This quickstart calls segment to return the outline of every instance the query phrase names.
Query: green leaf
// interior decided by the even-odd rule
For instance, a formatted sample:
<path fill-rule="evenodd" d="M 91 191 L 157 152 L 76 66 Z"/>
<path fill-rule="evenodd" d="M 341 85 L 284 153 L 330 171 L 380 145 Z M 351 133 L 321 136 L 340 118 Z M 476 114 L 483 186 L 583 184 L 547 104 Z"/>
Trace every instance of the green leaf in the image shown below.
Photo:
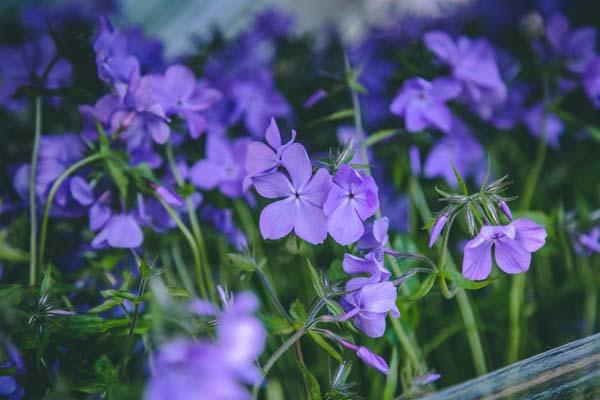
<path fill-rule="evenodd" d="M 176 188 L 176 193 L 185 199 L 189 197 L 193 194 L 194 194 L 196 190 L 194 186 L 188 183 L 185 183 L 185 184 Z"/>
<path fill-rule="evenodd" d="M 107 158 L 105 161 L 105 164 L 113 181 L 117 186 L 121 196 L 123 199 L 127 199 L 127 195 L 128 191 L 129 181 L 126 175 L 115 160 L 111 158 Z"/>
<path fill-rule="evenodd" d="M 21 249 L 17 248 L 5 241 L 6 236 L 7 238 L 8 232 L 4 230 L 0 232 L 0 261 L 24 262 L 29 260 L 29 254 Z"/>
<path fill-rule="evenodd" d="M 93 314 L 102 313 L 122 304 L 123 300 L 122 298 L 109 298 L 99 305 L 92 308 L 88 310 L 88 313 Z"/>
<path fill-rule="evenodd" d="M 264 323 L 266 327 L 269 332 L 275 335 L 286 335 L 290 334 L 294 332 L 294 328 L 285 318 L 278 316 L 270 316 L 266 315 L 261 317 L 261 319 Z"/>
<path fill-rule="evenodd" d="M 298 362 L 298 365 L 302 373 L 302 375 L 308 391 L 308 398 L 312 400 L 321 400 L 322 398 L 320 386 L 315 376 L 308 370 L 304 364 Z"/>
<path fill-rule="evenodd" d="M 420 299 L 424 297 L 429 293 L 433 286 L 435 282 L 436 276 L 435 274 L 430 274 L 422 281 L 418 289 L 412 294 L 405 299 L 413 301 Z"/>
<path fill-rule="evenodd" d="M 233 266 L 242 271 L 252 272 L 256 270 L 257 264 L 255 259 L 249 256 L 236 253 L 227 253 L 226 255 L 229 260 Z"/>
<path fill-rule="evenodd" d="M 323 284 L 323 280 L 320 274 L 312 264 L 310 260 L 306 258 L 307 264 L 310 274 L 312 284 L 315 291 L 319 298 L 323 298 L 326 296 L 325 289 Z"/>
<path fill-rule="evenodd" d="M 304 324 L 308 318 L 308 314 L 305 307 L 304 306 L 300 301 L 301 300 L 297 299 L 291 304 L 289 312 L 293 319 L 298 322 Z"/>
<path fill-rule="evenodd" d="M 102 355 L 94 364 L 94 373 L 100 378 L 107 384 L 119 381 L 118 380 L 118 372 L 115 366 L 106 355 Z"/>
<path fill-rule="evenodd" d="M 348 82 L 348 86 L 353 90 L 356 92 L 363 94 L 368 93 L 368 90 L 360 83 L 355 79 L 350 79 Z"/>
<path fill-rule="evenodd" d="M 384 140 L 394 136 L 402 131 L 395 129 L 384 129 L 375 132 L 371 134 L 365 139 L 364 143 L 365 147 L 369 147 L 374 145 Z"/>
<path fill-rule="evenodd" d="M 315 332 L 311 331 L 310 330 L 309 335 L 313 341 L 330 354 L 336 360 L 341 363 L 343 359 L 340 353 L 328 342 L 322 336 Z"/>
<path fill-rule="evenodd" d="M 322 123 L 327 122 L 335 121 L 347 118 L 351 118 L 354 117 L 354 110 L 351 108 L 347 109 L 344 109 L 333 113 L 324 117 L 315 120 L 308 124 L 309 127 Z"/>
<path fill-rule="evenodd" d="M 347 279 L 347 276 L 343 270 L 342 261 L 339 259 L 335 259 L 331 264 L 327 272 L 327 276 L 330 282 L 334 282 L 341 281 Z"/>
<path fill-rule="evenodd" d="M 41 296 L 45 296 L 49 294 L 52 284 L 52 279 L 51 275 L 52 271 L 52 267 L 50 265 L 45 269 L 44 274 L 44 276 L 41 283 L 40 290 Z"/>
<path fill-rule="evenodd" d="M 467 186 L 462 177 L 456 168 L 454 164 L 455 163 L 451 163 L 452 168 L 460 188 L 464 195 L 468 195 L 468 190 Z"/>
<path fill-rule="evenodd" d="M 134 302 L 137 300 L 137 296 L 125 290 L 121 290 L 107 289 L 109 290 L 104 290 L 100 292 L 101 295 L 106 298 L 118 298 L 131 301 Z"/>
<path fill-rule="evenodd" d="M 397 348 L 394 347 L 390 364 L 389 374 L 388 372 L 387 381 L 384 389 L 383 400 L 392 400 L 396 391 L 397 387 L 398 373 L 398 364 L 399 364 Z"/>
<path fill-rule="evenodd" d="M 450 270 L 446 269 L 444 272 L 444 276 L 451 281 L 457 285 L 465 289 L 470 290 L 475 290 L 483 288 L 491 283 L 491 279 L 488 279 L 480 281 L 474 281 L 466 279 L 460 272 L 454 270 Z"/>

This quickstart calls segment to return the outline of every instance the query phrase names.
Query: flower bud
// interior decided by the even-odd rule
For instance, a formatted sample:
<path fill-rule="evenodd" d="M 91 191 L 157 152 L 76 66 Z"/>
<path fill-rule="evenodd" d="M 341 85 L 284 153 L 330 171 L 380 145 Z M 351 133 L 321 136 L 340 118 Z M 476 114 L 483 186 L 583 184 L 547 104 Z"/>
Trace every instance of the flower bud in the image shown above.
<path fill-rule="evenodd" d="M 511 211 L 508 205 L 505 201 L 504 202 L 503 200 L 498 203 L 498 206 L 503 213 L 508 219 L 512 221 L 513 218 L 512 215 Z"/>
<path fill-rule="evenodd" d="M 438 238 L 448 220 L 448 215 L 446 214 L 441 214 L 436 220 L 434 224 L 432 229 L 429 244 L 430 249 L 434 244 Z"/>

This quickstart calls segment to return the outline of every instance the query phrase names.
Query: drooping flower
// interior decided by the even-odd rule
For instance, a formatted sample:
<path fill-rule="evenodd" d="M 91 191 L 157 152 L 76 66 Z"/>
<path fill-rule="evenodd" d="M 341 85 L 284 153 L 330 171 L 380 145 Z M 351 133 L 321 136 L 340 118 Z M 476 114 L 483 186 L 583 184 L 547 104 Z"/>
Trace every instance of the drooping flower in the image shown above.
<path fill-rule="evenodd" d="M 389 312 L 393 318 L 398 318 L 400 315 L 396 305 L 397 289 L 392 282 L 381 282 L 379 283 L 367 284 L 357 291 L 344 296 L 342 299 L 342 306 L 346 312 L 340 320 L 346 320 L 352 318 L 354 323 L 358 329 L 362 330 L 367 336 L 374 338 L 383 336 L 385 329 L 385 320 Z"/>
<path fill-rule="evenodd" d="M 544 112 L 544 106 L 540 103 L 531 108 L 524 113 L 523 119 L 525 124 L 533 135 L 541 138 L 543 133 L 545 135 L 545 139 L 548 144 L 553 147 L 559 147 L 559 136 L 563 133 L 564 127 L 563 123 L 559 117 L 549 112 Z"/>
<path fill-rule="evenodd" d="M 378 188 L 373 178 L 369 176 L 364 176 L 346 164 L 342 164 L 333 178 L 333 183 L 323 207 L 323 211 L 328 218 L 327 229 L 330 234 L 339 244 L 348 245 L 353 243 L 360 239 L 364 232 L 363 221 L 375 214 L 379 205 L 378 196 Z"/>
<path fill-rule="evenodd" d="M 13 97 L 21 86 L 32 85 L 38 85 L 48 67 L 49 69 L 45 77 L 44 87 L 50 89 L 56 89 L 65 85 L 71 79 L 72 68 L 70 63 L 62 57 L 55 62 L 50 64 L 56 54 L 56 49 L 53 41 L 47 34 L 36 40 L 25 44 L 17 48 L 12 48 L 0 46 L 0 87 L 0 104 L 13 110 L 23 107 L 26 103 L 25 99 L 18 99 Z"/>
<path fill-rule="evenodd" d="M 218 312 L 217 308 L 204 303 L 201 308 L 201 316 L 217 315 L 217 341 L 176 339 L 161 346 L 156 356 L 154 373 L 146 389 L 144 398 L 148 400 L 171 399 L 177 400 L 192 399 L 220 400 L 225 399 L 238 400 L 251 398 L 245 386 L 256 382 L 261 374 L 253 363 L 262 351 L 266 337 L 266 332 L 259 320 L 251 314 L 256 311 L 258 304 L 255 297 L 248 293 L 242 293 L 230 301 L 223 312 Z M 197 304 L 194 310 L 198 309 Z"/>
<path fill-rule="evenodd" d="M 190 179 L 193 185 L 200 189 L 209 190 L 216 188 L 226 196 L 233 198 L 237 198 L 243 194 L 244 162 L 250 140 L 247 138 L 242 138 L 236 139 L 230 142 L 225 138 L 214 135 L 207 136 L 206 154 L 206 158 L 195 163 L 192 167 L 190 173 Z"/>
<path fill-rule="evenodd" d="M 293 230 L 301 238 L 312 244 L 318 244 L 323 242 L 327 235 L 327 218 L 323 211 L 323 205 L 331 184 L 331 177 L 325 169 L 321 168 L 313 176 L 311 164 L 305 149 L 302 145 L 296 143 L 289 146 L 281 155 L 282 164 L 288 173 L 290 178 L 280 172 L 274 172 L 269 174 L 253 177 L 252 181 L 257 191 L 261 196 L 272 199 L 279 198 L 283 199 L 270 204 L 261 212 L 259 225 L 262 236 L 266 239 L 278 239 L 284 237 Z"/>
<path fill-rule="evenodd" d="M 506 87 L 501 78 L 492 45 L 486 39 L 471 39 L 463 36 L 454 41 L 447 33 L 440 31 L 430 31 L 424 35 L 425 44 L 441 61 L 449 66 L 453 77 L 462 83 L 464 92 L 470 101 L 480 101 L 485 98 L 488 103 L 490 98 L 496 99 L 496 103 L 502 103 L 506 97 Z"/>
<path fill-rule="evenodd" d="M 355 352 L 358 357 L 367 365 L 377 370 L 386 375 L 389 373 L 389 367 L 386 361 L 380 356 L 374 353 L 367 348 L 363 346 L 358 346 L 344 339 L 340 338 L 335 339 L 343 346 Z"/>
<path fill-rule="evenodd" d="M 406 129 L 411 132 L 418 132 L 432 126 L 437 128 L 444 132 L 450 131 L 452 119 L 452 115 L 450 110 L 446 104 L 446 102 L 458 96 L 461 91 L 461 86 L 459 82 L 453 79 L 447 78 L 438 78 L 431 82 L 419 77 L 405 81 L 400 91 L 393 100 L 390 106 L 390 111 L 394 114 L 398 116 L 404 117 L 405 125 Z"/>
<path fill-rule="evenodd" d="M 176 64 L 169 67 L 166 71 L 164 75 L 151 75 L 153 94 L 156 100 L 162 107 L 167 115 L 177 115 L 185 120 L 187 128 L 192 138 L 198 138 L 205 129 L 206 125 L 206 121 L 201 112 L 207 109 L 222 97 L 220 92 L 203 84 L 198 83 L 192 71 L 188 68 L 180 64 Z"/>
<path fill-rule="evenodd" d="M 478 181 L 482 179 L 485 168 L 485 156 L 483 148 L 479 143 L 469 132 L 465 124 L 459 118 L 454 118 L 451 130 L 447 135 L 438 140 L 426 158 L 424 169 L 424 175 L 429 178 L 440 177 L 444 178 L 448 184 L 456 187 L 458 183 L 452 168 L 452 163 L 463 177 L 473 176 Z"/>
<path fill-rule="evenodd" d="M 385 267 L 382 259 L 377 258 L 374 253 L 368 253 L 364 259 L 350 254 L 344 254 L 343 267 L 345 272 L 352 275 L 357 274 L 367 274 L 367 276 L 361 276 L 350 279 L 346 284 L 346 290 L 351 291 L 359 289 L 369 284 L 378 283 L 386 281 L 390 278 L 391 274 Z"/>
<path fill-rule="evenodd" d="M 287 143 L 282 144 L 281 134 L 278 126 L 274 118 L 271 118 L 270 123 L 265 132 L 265 139 L 267 144 L 257 141 L 251 142 L 248 146 L 244 165 L 247 173 L 244 179 L 244 190 L 249 189 L 252 183 L 252 176 L 271 173 L 281 166 L 281 153 L 294 142 L 296 135 L 296 130 L 291 130 L 291 138 Z"/>
<path fill-rule="evenodd" d="M 448 220 L 448 215 L 446 214 L 441 214 L 436 219 L 431 232 L 429 243 L 429 247 L 431 248 L 437 240 Z"/>
<path fill-rule="evenodd" d="M 372 224 L 367 226 L 367 230 L 360 239 L 357 245 L 358 249 L 369 249 L 375 256 L 375 257 L 381 260 L 383 257 L 384 247 L 388 241 L 389 218 L 385 217 L 382 217 L 375 220 Z"/>
<path fill-rule="evenodd" d="M 515 274 L 527 271 L 530 265 L 532 253 L 538 250 L 544 245 L 547 234 L 544 228 L 531 220 L 523 219 L 518 219 L 505 226 L 483 226 L 477 236 L 466 244 L 464 249 L 463 274 L 467 279 L 476 280 L 484 280 L 490 275 L 492 267 L 492 248 L 494 249 L 496 262 L 499 268 L 509 274 Z"/>

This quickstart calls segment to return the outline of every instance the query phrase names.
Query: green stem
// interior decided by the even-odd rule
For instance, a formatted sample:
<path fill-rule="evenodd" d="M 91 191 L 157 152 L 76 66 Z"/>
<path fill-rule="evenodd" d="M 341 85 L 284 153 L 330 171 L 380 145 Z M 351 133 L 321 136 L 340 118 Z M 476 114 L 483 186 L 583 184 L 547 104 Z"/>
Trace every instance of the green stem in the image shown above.
<path fill-rule="evenodd" d="M 484 352 L 473 309 L 465 289 L 459 288 L 456 294 L 457 301 L 463 320 L 468 341 L 471 351 L 475 368 L 478 375 L 484 375 L 487 371 Z M 421 216 L 422 220 L 426 222 L 430 220 L 432 215 L 427 203 L 419 181 L 412 175 L 409 184 L 409 190 L 414 203 Z M 451 270 L 456 270 L 456 265 L 453 260 L 450 253 L 446 250 L 447 254 L 445 263 Z"/>
<path fill-rule="evenodd" d="M 257 268 L 256 272 L 262 284 L 268 293 L 276 309 L 281 315 L 283 317 L 291 324 L 293 324 L 293 320 L 284 307 L 280 301 L 275 290 L 273 286 L 264 272 L 261 268 Z"/>
<path fill-rule="evenodd" d="M 518 274 L 512 278 L 509 297 L 509 344 L 507 354 L 507 363 L 511 364 L 517 361 L 519 357 L 520 342 L 521 334 L 521 313 L 522 305 L 526 283 L 526 278 L 525 274 Z M 540 139 L 534 164 L 526 180 L 520 204 L 521 210 L 526 210 L 530 208 L 534 193 L 541 174 L 547 151 L 547 124 L 548 90 L 548 76 L 544 73 L 542 74 L 543 96 L 543 111 L 540 132 Z"/>
<path fill-rule="evenodd" d="M 87 157 L 73 164 L 62 173 L 54 182 L 48 194 L 45 205 L 41 228 L 39 252 L 39 264 L 42 269 L 44 265 L 44 259 L 47 234 L 47 226 L 51 208 L 54 198 L 62 183 L 70 176 L 79 169 L 98 160 L 108 157 L 108 154 L 98 153 Z"/>
<path fill-rule="evenodd" d="M 414 335 L 407 333 L 401 323 L 394 318 L 390 317 L 392 323 L 392 327 L 406 353 L 415 367 L 426 370 L 426 364 L 422 357 L 419 345 Z M 361 161 L 365 166 L 365 170 L 368 175 L 371 175 L 370 164 L 362 121 L 362 116 L 360 103 L 357 92 L 353 90 L 351 85 L 348 85 L 351 96 L 354 113 L 355 131 L 357 145 L 359 146 Z M 395 275 L 400 275 L 402 271 L 394 257 L 388 255 L 387 258 L 391 265 Z M 346 74 L 350 76 L 350 66 L 347 57 L 345 60 Z M 379 206 L 375 214 L 377 218 L 381 217 L 381 210 Z M 406 292 L 407 289 L 405 285 L 402 285 L 402 290 Z M 388 247 L 389 241 L 386 245 Z"/>
<path fill-rule="evenodd" d="M 124 353 L 122 357 L 119 369 L 121 372 L 125 367 L 129 358 L 135 334 L 135 329 L 139 318 L 140 310 L 140 305 L 139 301 L 145 291 L 147 280 L 142 277 L 136 298 L 136 302 L 134 306 L 133 316 L 132 316 L 130 325 L 130 329 L 127 340 Z"/>
<path fill-rule="evenodd" d="M 203 278 L 200 254 L 197 248 L 197 244 L 192 234 L 173 209 L 157 194 L 155 198 L 159 201 L 174 221 L 188 242 L 193 255 L 196 275 L 198 281 L 198 285 L 201 296 L 208 299 L 208 293 Z"/>
<path fill-rule="evenodd" d="M 446 280 L 445 271 L 449 234 L 455 218 L 456 214 L 454 214 L 449 220 L 445 229 L 442 242 L 442 246 L 438 266 L 438 277 L 440 285 L 441 290 L 443 295 L 446 299 L 450 299 L 454 297 L 456 293 L 450 292 Z"/>
<path fill-rule="evenodd" d="M 215 284 L 210 271 L 210 264 L 207 257 L 205 244 L 202 232 L 196 213 L 192 199 L 188 197 L 185 201 L 194 237 L 197 247 L 201 262 L 201 270 L 204 278 L 203 278 L 212 299 L 216 301 L 216 293 Z M 182 187 L 185 183 L 180 174 L 173 155 L 172 145 L 168 141 L 166 148 L 166 154 L 172 172 L 178 186 Z"/>
<path fill-rule="evenodd" d="M 35 100 L 35 127 L 32 154 L 30 167 L 29 186 L 30 226 L 30 249 L 29 282 L 31 286 L 35 286 L 37 279 L 37 241 L 37 220 L 36 197 L 36 176 L 42 125 L 42 101 L 41 96 L 38 95 Z"/>

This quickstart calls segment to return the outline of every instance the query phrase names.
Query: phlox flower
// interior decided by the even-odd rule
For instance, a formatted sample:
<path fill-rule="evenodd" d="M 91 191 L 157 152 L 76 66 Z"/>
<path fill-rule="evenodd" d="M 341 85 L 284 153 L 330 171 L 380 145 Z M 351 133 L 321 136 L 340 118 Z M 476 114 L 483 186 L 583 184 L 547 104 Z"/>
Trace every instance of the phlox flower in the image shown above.
<path fill-rule="evenodd" d="M 500 269 L 509 274 L 515 274 L 527 271 L 530 265 L 532 253 L 538 250 L 544 245 L 547 234 L 544 228 L 531 220 L 523 219 L 518 219 L 505 226 L 483 226 L 477 236 L 465 245 L 462 272 L 467 279 L 476 280 L 484 280 L 490 275 L 492 267 L 492 247 L 494 250 L 496 263 Z"/>
<path fill-rule="evenodd" d="M 281 155 L 281 161 L 290 178 L 278 171 L 269 174 L 253 177 L 252 181 L 257 191 L 261 196 L 272 199 L 279 198 L 283 199 L 270 204 L 261 213 L 259 223 L 261 235 L 266 239 L 278 239 L 284 237 L 293 230 L 301 238 L 312 244 L 318 244 L 323 242 L 327 235 L 327 218 L 323 211 L 323 205 L 331 184 L 331 177 L 325 169 L 321 168 L 313 176 L 311 164 L 305 149 L 302 145 L 296 143 L 289 146 Z"/>
<path fill-rule="evenodd" d="M 344 296 L 341 303 L 346 313 L 338 320 L 343 321 L 352 318 L 356 327 L 364 332 L 368 337 L 377 338 L 383 336 L 385 329 L 385 322 L 386 316 L 390 313 L 392 317 L 397 318 L 401 315 L 396 305 L 397 290 L 392 282 L 369 283 L 356 291 Z"/>
<path fill-rule="evenodd" d="M 375 214 L 379 205 L 378 194 L 378 188 L 372 176 L 364 176 L 346 164 L 342 164 L 333 178 L 333 183 L 323 207 L 323 211 L 328 218 L 327 230 L 337 243 L 344 245 L 349 245 L 359 240 L 364 232 L 363 221 Z"/>

